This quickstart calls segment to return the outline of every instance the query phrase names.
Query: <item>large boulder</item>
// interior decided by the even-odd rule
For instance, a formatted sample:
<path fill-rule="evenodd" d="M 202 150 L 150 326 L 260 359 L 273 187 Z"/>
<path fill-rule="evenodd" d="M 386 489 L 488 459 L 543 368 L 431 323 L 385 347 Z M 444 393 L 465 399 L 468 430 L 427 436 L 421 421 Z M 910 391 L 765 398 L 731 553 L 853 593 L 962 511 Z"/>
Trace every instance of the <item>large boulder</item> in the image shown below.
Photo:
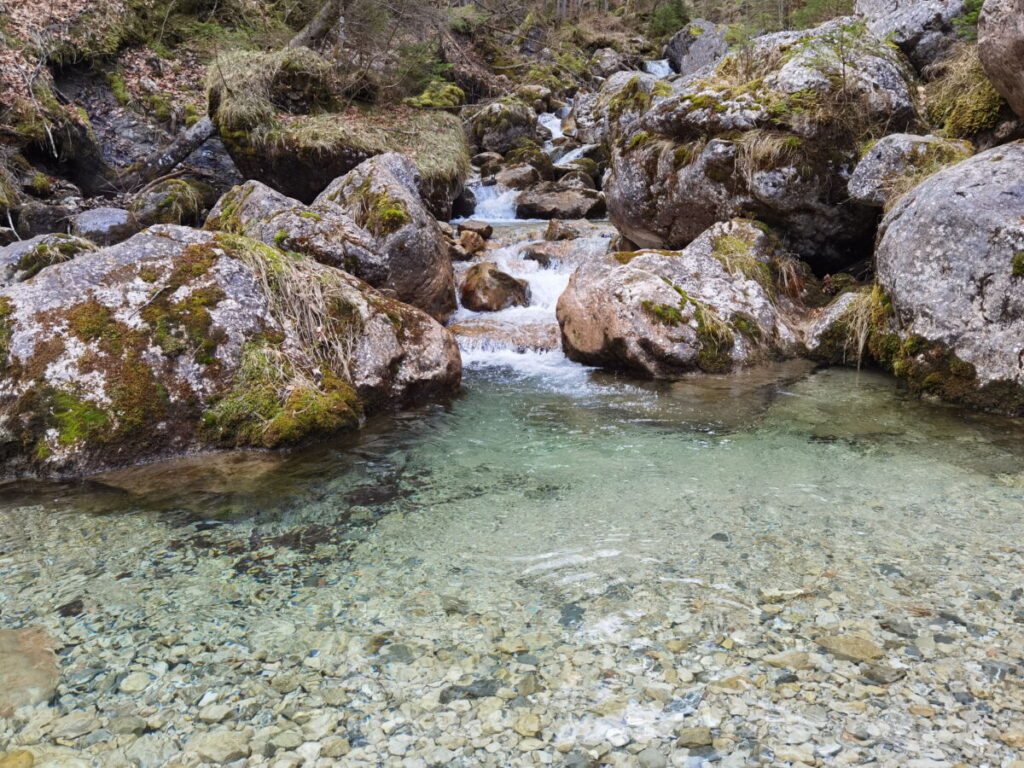
<path fill-rule="evenodd" d="M 665 55 L 674 71 L 683 75 L 689 75 L 701 69 L 715 64 L 729 52 L 729 44 L 726 39 L 727 27 L 702 19 L 695 19 L 671 38 L 665 48 Z"/>
<path fill-rule="evenodd" d="M 464 277 L 460 292 L 461 303 L 467 310 L 493 312 L 515 306 L 528 306 L 530 298 L 530 290 L 527 283 L 499 270 L 495 262 L 482 262 L 471 267 Z"/>
<path fill-rule="evenodd" d="M 871 247 L 876 219 L 872 209 L 849 199 L 846 182 L 858 160 L 862 143 L 873 132 L 907 129 L 918 125 L 915 76 L 898 51 L 865 32 L 863 25 L 847 17 L 805 32 L 778 33 L 755 39 L 749 50 L 731 53 L 714 69 L 676 85 L 680 93 L 661 101 L 627 126 L 613 143 L 611 173 L 604 186 L 610 217 L 622 234 L 640 247 L 676 249 L 685 246 L 716 221 L 750 215 L 776 228 L 789 247 L 822 272 L 832 272 L 861 257 Z"/>
<path fill-rule="evenodd" d="M 579 93 L 566 122 L 566 133 L 583 144 L 606 145 L 626 127 L 660 101 L 671 97 L 674 92 L 672 85 L 652 74 L 626 71 L 617 73 L 606 80 L 597 93 Z"/>
<path fill-rule="evenodd" d="M 943 56 L 958 38 L 955 22 L 966 10 L 964 0 L 856 0 L 855 12 L 866 20 L 869 31 L 880 39 L 890 40 L 906 54 L 919 70 Z"/>
<path fill-rule="evenodd" d="M 584 364 L 624 370 L 652 378 L 674 378 L 693 372 L 721 373 L 781 356 L 791 356 L 801 350 L 794 320 L 800 308 L 787 296 L 787 283 L 799 272 L 793 260 L 780 247 L 778 241 L 753 222 L 739 220 L 716 224 L 681 252 L 649 251 L 610 254 L 585 261 L 574 273 L 556 308 L 565 352 L 570 359 Z"/>
<path fill-rule="evenodd" d="M 346 175 L 333 181 L 314 201 L 313 210 L 334 206 L 349 217 L 372 238 L 373 249 L 387 260 L 388 274 L 380 288 L 396 298 L 420 308 L 439 320 L 445 320 L 456 308 L 454 274 L 444 236 L 436 220 L 425 205 L 419 193 L 420 179 L 417 167 L 403 154 L 389 153 L 371 158 Z"/>
<path fill-rule="evenodd" d="M 894 318 L 891 329 L 880 328 L 879 358 L 915 388 L 951 400 L 1018 415 L 1024 414 L 1024 361 L 1022 355 L 1024 324 L 1024 141 L 986 151 L 929 177 L 901 199 L 883 220 L 876 254 L 878 282 L 887 295 Z"/>
<path fill-rule="evenodd" d="M 258 181 L 252 180 L 225 193 L 210 212 L 205 229 L 243 235 L 282 249 L 309 255 L 321 263 L 344 270 L 378 288 L 386 288 L 390 271 L 388 260 L 375 250 L 376 244 L 370 233 L 360 227 L 339 207 L 332 204 L 309 207 L 270 188 Z M 399 296 L 400 301 L 408 298 Z"/>
<path fill-rule="evenodd" d="M 986 0 L 979 17 L 978 38 L 978 50 L 985 70 L 995 87 L 1018 116 L 1024 117 L 1024 68 L 1020 65 L 1024 60 L 1024 0 Z"/>
<path fill-rule="evenodd" d="M 594 190 L 560 182 L 545 182 L 534 186 L 521 193 L 516 199 L 517 218 L 560 219 L 597 218 L 604 215 L 606 208 L 603 196 Z"/>
<path fill-rule="evenodd" d="M 76 476 L 200 449 L 243 446 L 278 447 L 358 427 L 366 412 L 453 390 L 460 380 L 459 354 L 452 335 L 423 312 L 385 297 L 350 275 L 296 254 L 285 254 L 248 238 L 160 224 L 122 243 L 43 270 L 33 279 L 0 291 L 0 475 Z"/>
<path fill-rule="evenodd" d="M 851 198 L 869 205 L 885 207 L 929 176 L 947 166 L 961 161 L 973 154 L 973 146 L 966 141 L 908 134 L 892 134 L 882 138 L 870 148 L 858 164 L 848 182 L 848 188 Z"/>
<path fill-rule="evenodd" d="M 91 242 L 74 236 L 56 233 L 52 233 L 12 243 L 0 249 L 0 288 L 30 279 L 47 267 L 70 260 L 81 254 L 96 250 L 97 246 Z"/>
<path fill-rule="evenodd" d="M 199 226 L 206 211 L 210 209 L 217 199 L 216 193 L 211 185 L 199 181 L 184 179 L 167 179 L 143 190 L 133 196 L 128 207 L 142 228 L 161 223 Z"/>
<path fill-rule="evenodd" d="M 332 181 L 374 155 L 401 151 L 417 159 L 422 196 L 437 219 L 450 219 L 452 202 L 459 196 L 469 172 L 468 149 L 460 118 L 443 110 L 423 110 L 400 106 L 350 108 L 343 113 L 331 112 L 333 105 L 351 101 L 335 91 L 338 84 L 331 63 L 312 51 L 298 46 L 273 52 L 235 51 L 220 57 L 207 68 L 209 110 L 227 149 L 244 178 L 256 179 L 304 203 L 309 203 Z"/>
<path fill-rule="evenodd" d="M 536 112 L 531 105 L 515 97 L 505 97 L 478 110 L 469 118 L 467 130 L 473 143 L 480 151 L 504 154 L 511 150 L 523 139 L 535 140 L 539 138 L 539 125 Z"/>
<path fill-rule="evenodd" d="M 131 212 L 123 208 L 109 207 L 101 207 L 84 211 L 70 218 L 70 234 L 92 241 L 98 245 L 113 245 L 130 237 L 142 229 L 142 225 Z"/>
<path fill-rule="evenodd" d="M 600 78 L 605 79 L 619 72 L 637 69 L 635 62 L 622 53 L 612 48 L 601 48 L 594 52 L 589 61 L 587 67 L 591 75 Z"/>

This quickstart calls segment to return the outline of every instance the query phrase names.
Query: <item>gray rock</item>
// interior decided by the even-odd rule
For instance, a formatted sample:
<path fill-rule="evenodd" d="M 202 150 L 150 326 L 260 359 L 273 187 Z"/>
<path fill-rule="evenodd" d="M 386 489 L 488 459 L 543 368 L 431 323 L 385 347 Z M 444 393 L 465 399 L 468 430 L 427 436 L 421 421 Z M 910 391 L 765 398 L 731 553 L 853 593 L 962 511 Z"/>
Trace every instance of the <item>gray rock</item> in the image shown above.
<path fill-rule="evenodd" d="M 68 261 L 83 253 L 88 253 L 98 248 L 90 241 L 68 235 L 52 233 L 25 240 L 17 241 L 0 249 L 0 288 L 30 279 L 48 266 Z"/>
<path fill-rule="evenodd" d="M 58 232 L 63 233 L 68 232 L 69 224 L 77 209 L 71 204 L 49 204 L 34 200 L 30 200 L 22 205 L 18 210 L 16 229 L 18 236 L 25 239 L 34 237 L 38 235 Z"/>
<path fill-rule="evenodd" d="M 172 224 L 201 225 L 204 212 L 212 206 L 216 200 L 216 194 L 211 186 L 205 183 L 183 179 L 168 179 L 138 193 L 131 200 L 128 207 L 142 228 L 159 223 Z"/>
<path fill-rule="evenodd" d="M 671 38 L 665 48 L 665 55 L 674 71 L 683 75 L 688 75 L 718 62 L 729 52 L 729 46 L 725 36 L 727 27 L 702 19 L 695 19 Z"/>
<path fill-rule="evenodd" d="M 541 182 L 541 177 L 537 169 L 529 165 L 522 164 L 512 166 L 502 170 L 495 175 L 495 182 L 511 189 L 523 190 L 533 186 Z"/>
<path fill-rule="evenodd" d="M 969 142 L 947 139 L 934 136 L 921 136 L 910 134 L 891 134 L 880 139 L 864 156 L 856 167 L 848 182 L 850 197 L 863 203 L 883 207 L 932 174 L 947 166 L 965 159 L 973 153 L 973 147 Z"/>
<path fill-rule="evenodd" d="M 456 308 L 454 275 L 444 237 L 437 221 L 425 205 L 419 193 L 420 178 L 418 170 L 409 158 L 397 153 L 387 153 L 369 159 L 344 176 L 333 181 L 314 201 L 313 210 L 334 205 L 372 236 L 373 249 L 386 259 L 389 274 L 379 289 L 400 300 L 422 309 L 438 320 L 445 320 Z"/>
<path fill-rule="evenodd" d="M 1024 58 L 1024 0 L 986 0 L 979 18 L 978 35 L 978 52 L 986 72 L 995 87 L 1004 97 L 1018 116 L 1024 117 L 1024 72 L 1020 65 Z"/>
<path fill-rule="evenodd" d="M 1019 354 L 1024 336 L 1024 212 L 1024 143 L 1019 142 L 986 151 L 933 175 L 900 200 L 882 222 L 876 256 L 878 281 L 891 299 L 903 337 L 914 339 L 899 372 L 922 388 L 941 397 L 1015 414 L 1024 413 L 1024 365 Z"/>
<path fill-rule="evenodd" d="M 603 195 L 591 189 L 565 185 L 561 182 L 543 182 L 521 193 L 516 199 L 516 209 L 518 218 L 565 219 L 597 218 L 604 215 L 606 208 Z"/>
<path fill-rule="evenodd" d="M 499 270 L 494 262 L 483 262 L 474 265 L 467 271 L 461 287 L 460 299 L 463 306 L 473 311 L 497 311 L 514 306 L 529 306 L 530 290 L 526 281 L 515 278 Z"/>
<path fill-rule="evenodd" d="M 375 287 L 386 288 L 390 271 L 387 259 L 375 250 L 374 237 L 337 206 L 320 204 L 309 207 L 272 189 L 258 181 L 250 180 L 226 193 L 212 209 L 205 226 L 206 230 L 220 230 L 244 235 L 285 250 L 307 254 L 323 264 L 345 270 Z"/>
<path fill-rule="evenodd" d="M 0 449 L 5 477 L 28 472 L 45 475 L 83 474 L 204 448 L 256 445 L 272 447 L 358 427 L 365 412 L 451 390 L 460 380 L 459 354 L 452 335 L 421 311 L 387 298 L 352 276 L 297 255 L 287 256 L 250 239 L 159 224 L 123 243 L 45 269 L 32 280 L 0 290 L 0 352 Z"/>
<path fill-rule="evenodd" d="M 665 768 L 668 764 L 667 759 L 661 751 L 654 747 L 648 747 L 637 754 L 637 761 L 640 768 Z"/>
<path fill-rule="evenodd" d="M 864 18 L 870 32 L 879 38 L 892 40 L 909 58 L 919 70 L 940 58 L 957 38 L 954 21 L 963 14 L 965 8 L 963 0 L 856 0 L 855 12 Z"/>
<path fill-rule="evenodd" d="M 566 355 L 577 362 L 638 373 L 653 378 L 675 378 L 694 371 L 721 373 L 779 356 L 791 356 L 800 351 L 792 317 L 797 310 L 781 297 L 772 277 L 784 255 L 772 238 L 751 222 L 739 220 L 715 225 L 682 252 L 644 252 L 610 255 L 585 261 L 573 275 L 556 308 Z"/>
<path fill-rule="evenodd" d="M 100 207 L 77 214 L 70 220 L 70 231 L 73 235 L 87 239 L 101 246 L 112 245 L 122 242 L 141 230 L 143 226 L 131 212 L 125 209 L 110 207 Z"/>
<path fill-rule="evenodd" d="M 504 154 L 514 148 L 517 142 L 523 139 L 537 140 L 539 126 L 536 112 L 532 106 L 518 99 L 505 99 L 488 105 L 475 112 L 468 121 L 468 132 L 473 143 L 482 151 Z"/>
<path fill-rule="evenodd" d="M 201 760 L 217 764 L 221 764 L 244 758 L 250 755 L 251 749 L 248 735 L 239 731 L 218 730 L 204 734 L 199 734 L 188 743 L 189 750 L 194 752 Z"/>
<path fill-rule="evenodd" d="M 612 48 L 601 48 L 594 52 L 588 64 L 591 75 L 601 78 L 607 78 L 616 73 L 636 69 L 635 62 L 631 61 L 623 54 Z"/>
<path fill-rule="evenodd" d="M 19 707 L 35 705 L 48 700 L 55 693 L 59 676 L 52 640 L 41 629 L 29 627 L 17 630 L 0 630 L 0 717 L 9 718 Z"/>
<path fill-rule="evenodd" d="M 619 72 L 607 79 L 596 94 L 579 94 L 566 121 L 566 134 L 585 144 L 606 145 L 615 137 L 623 133 L 634 121 L 655 104 L 674 95 L 673 86 L 651 74 L 640 72 Z"/>

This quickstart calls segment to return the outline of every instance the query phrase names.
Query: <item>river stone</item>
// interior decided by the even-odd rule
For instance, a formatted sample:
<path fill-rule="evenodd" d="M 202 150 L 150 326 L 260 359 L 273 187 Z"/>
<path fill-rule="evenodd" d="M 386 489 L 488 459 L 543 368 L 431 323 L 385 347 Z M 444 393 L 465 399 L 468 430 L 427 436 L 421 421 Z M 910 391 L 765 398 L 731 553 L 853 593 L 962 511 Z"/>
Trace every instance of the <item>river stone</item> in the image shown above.
<path fill-rule="evenodd" d="M 485 242 L 482 236 L 475 231 L 465 230 L 460 233 L 459 238 L 459 244 L 465 252 L 471 256 L 485 249 Z"/>
<path fill-rule="evenodd" d="M 16 709 L 37 704 L 49 700 L 55 692 L 59 676 L 52 641 L 40 628 L 25 628 L 17 630 L 0 630 L 0 717 L 10 717 Z"/>
<path fill-rule="evenodd" d="M 34 764 L 34 758 L 31 752 L 23 750 L 17 750 L 0 755 L 0 768 L 33 768 Z"/>
<path fill-rule="evenodd" d="M 182 179 L 167 179 L 141 191 L 132 198 L 128 207 L 142 228 L 158 223 L 171 224 L 183 224 L 197 226 L 201 224 L 203 213 L 216 202 L 217 196 L 213 188 L 204 182 Z"/>
<path fill-rule="evenodd" d="M 425 311 L 442 322 L 456 310 L 454 274 L 444 237 L 436 219 L 427 208 L 419 192 L 420 176 L 416 167 L 408 157 L 397 153 L 387 153 L 369 159 L 344 176 L 334 180 L 314 201 L 313 208 L 335 205 L 372 236 L 374 249 L 388 260 L 388 279 L 379 286 L 385 293 Z"/>
<path fill-rule="evenodd" d="M 584 261 L 572 276 L 556 307 L 565 354 L 575 362 L 633 372 L 650 378 L 676 378 L 695 371 L 721 373 L 778 357 L 793 356 L 800 348 L 793 315 L 798 309 L 779 297 L 771 274 L 786 257 L 772 237 L 753 222 L 738 220 L 715 225 L 682 252 L 646 251 L 598 256 Z"/>
<path fill-rule="evenodd" d="M 817 642 L 829 653 L 838 658 L 855 662 L 863 662 L 882 658 L 885 654 L 881 648 L 871 641 L 855 635 L 831 635 L 818 638 Z"/>
<path fill-rule="evenodd" d="M 148 688 L 152 681 L 151 676 L 143 672 L 135 672 L 126 677 L 119 685 L 119 691 L 126 693 L 138 693 Z"/>
<path fill-rule="evenodd" d="M 782 652 L 768 655 L 764 657 L 764 661 L 774 667 L 796 670 L 804 670 L 813 668 L 809 654 L 805 652 L 797 650 L 789 650 Z"/>
<path fill-rule="evenodd" d="M 59 232 L 63 233 L 68 231 L 70 221 L 75 214 L 77 210 L 73 205 L 60 203 L 46 203 L 36 200 L 29 200 L 19 207 L 16 228 L 17 235 L 24 239 L 32 238 L 38 235 Z"/>
<path fill-rule="evenodd" d="M 541 727 L 541 722 L 538 715 L 531 713 L 526 713 L 518 717 L 513 724 L 513 729 L 522 736 L 527 737 L 535 737 L 540 733 Z"/>
<path fill-rule="evenodd" d="M 532 106 L 516 98 L 507 98 L 488 105 L 480 109 L 469 119 L 467 131 L 472 142 L 483 152 L 493 152 L 504 154 L 513 149 L 517 143 L 524 139 L 536 140 L 539 136 L 538 132 L 539 126 L 536 112 Z"/>
<path fill-rule="evenodd" d="M 352 276 L 296 254 L 285 255 L 249 238 L 160 224 L 120 244 L 45 269 L 32 280 L 0 290 L 0 323 L 5 335 L 0 383 L 0 474 L 74 475 L 95 472 L 200 449 L 249 445 L 280 446 L 360 426 L 364 413 L 453 391 L 462 370 L 453 336 L 421 311 L 388 298 Z"/>
<path fill-rule="evenodd" d="M 127 239 L 142 229 L 143 227 L 133 214 L 126 209 L 110 207 L 99 207 L 75 215 L 70 221 L 70 233 L 102 246 L 113 245 Z"/>
<path fill-rule="evenodd" d="M 701 726 L 697 727 L 690 727 L 684 728 L 678 731 L 677 736 L 676 745 L 682 747 L 690 749 L 703 747 L 711 745 L 713 740 L 712 734 L 709 728 Z"/>
<path fill-rule="evenodd" d="M 521 164 L 511 166 L 502 170 L 495 175 L 495 182 L 510 189 L 522 190 L 527 189 L 541 182 L 540 174 L 535 167 L 529 165 Z"/>
<path fill-rule="evenodd" d="M 987 74 L 995 87 L 1004 97 L 1018 116 L 1024 117 L 1024 73 L 1020 64 L 1024 59 L 1024 0 L 986 0 L 979 17 L 978 32 L 978 53 Z"/>
<path fill-rule="evenodd" d="M 641 768 L 667 768 L 668 763 L 667 759 L 661 751 L 654 747 L 648 747 L 637 754 L 637 762 Z"/>
<path fill-rule="evenodd" d="M 1015 414 L 1024 414 L 1024 365 L 1020 356 L 1024 327 L 1024 197 L 1024 141 L 986 151 L 931 176 L 903 197 L 882 221 L 876 255 L 878 281 L 891 300 L 902 345 L 890 365 L 919 391 L 926 391 L 946 399 Z"/>
<path fill-rule="evenodd" d="M 729 44 L 726 39 L 727 27 L 702 19 L 694 19 L 670 39 L 665 49 L 665 55 L 674 71 L 683 75 L 688 75 L 716 63 L 729 52 Z"/>
<path fill-rule="evenodd" d="M 195 752 L 201 760 L 218 764 L 222 764 L 248 757 L 251 751 L 249 738 L 245 733 L 238 731 L 219 730 L 193 737 L 188 746 L 190 750 Z"/>
<path fill-rule="evenodd" d="M 457 229 L 459 234 L 468 231 L 474 232 L 484 240 L 490 239 L 494 233 L 494 229 L 492 225 L 486 222 L 477 220 L 468 220 L 459 223 Z"/>
<path fill-rule="evenodd" d="M 224 231 L 247 236 L 284 250 L 307 254 L 323 264 L 345 270 L 375 287 L 387 287 L 390 270 L 389 260 L 376 250 L 374 238 L 336 205 L 307 206 L 272 189 L 259 181 L 250 180 L 224 194 L 211 210 L 204 228 L 211 231 Z"/>
<path fill-rule="evenodd" d="M 516 210 L 518 218 L 560 219 L 567 218 L 576 219 L 601 217 L 605 212 L 605 201 L 601 194 L 591 189 L 571 187 L 558 182 L 545 182 L 534 186 L 520 194 L 516 199 Z"/>
<path fill-rule="evenodd" d="M 70 260 L 81 254 L 97 250 L 97 246 L 90 241 L 70 235 L 51 233 L 15 242 L 0 249 L 0 288 L 30 279 L 46 267 Z"/>
<path fill-rule="evenodd" d="M 526 281 L 515 278 L 499 270 L 495 262 L 482 262 L 473 266 L 467 271 L 461 287 L 460 298 L 463 306 L 473 311 L 495 312 L 514 306 L 529 306 L 530 290 Z"/>
<path fill-rule="evenodd" d="M 973 147 L 970 142 L 931 136 L 921 136 L 910 134 L 892 134 L 882 138 L 868 151 L 857 165 L 848 182 L 849 193 L 852 198 L 866 204 L 882 207 L 887 205 L 928 176 L 973 154 Z"/>

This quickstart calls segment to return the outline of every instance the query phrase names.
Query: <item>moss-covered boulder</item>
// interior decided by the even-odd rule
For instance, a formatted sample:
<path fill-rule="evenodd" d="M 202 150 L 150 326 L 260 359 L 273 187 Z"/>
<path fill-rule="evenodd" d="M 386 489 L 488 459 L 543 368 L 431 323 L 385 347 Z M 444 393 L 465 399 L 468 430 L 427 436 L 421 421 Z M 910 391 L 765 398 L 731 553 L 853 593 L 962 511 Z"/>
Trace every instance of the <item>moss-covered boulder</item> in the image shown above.
<path fill-rule="evenodd" d="M 282 250 L 305 254 L 326 265 L 347 271 L 375 287 L 386 288 L 390 270 L 387 260 L 376 250 L 373 236 L 358 225 L 335 204 L 307 206 L 274 190 L 258 181 L 252 180 L 228 190 L 214 206 L 204 226 L 208 230 L 243 235 Z"/>
<path fill-rule="evenodd" d="M 51 233 L 12 243 L 0 249 L 0 288 L 30 279 L 47 267 L 68 261 L 81 254 L 97 250 L 95 243 L 74 236 L 56 233 Z"/>
<path fill-rule="evenodd" d="M 196 450 L 242 447 L 281 447 L 359 427 L 367 412 L 452 391 L 460 380 L 459 355 L 452 335 L 422 312 L 388 298 L 343 272 L 239 236 L 160 224 L 125 242 L 43 270 L 31 280 L 0 290 L 0 474 L 5 477 L 81 475 Z"/>
<path fill-rule="evenodd" d="M 516 147 L 523 140 L 535 141 L 539 139 L 539 126 L 536 113 L 532 105 L 516 97 L 504 97 L 473 112 L 467 120 L 467 132 L 475 147 L 482 151 L 504 154 Z"/>
<path fill-rule="evenodd" d="M 597 93 L 579 93 L 566 122 L 566 134 L 585 144 L 608 145 L 624 132 L 626 128 L 655 105 L 674 95 L 673 85 L 647 73 L 623 71 L 615 74 L 608 78 Z"/>
<path fill-rule="evenodd" d="M 417 166 L 405 156 L 394 152 L 372 157 L 344 176 L 333 181 L 315 200 L 312 207 L 314 211 L 327 207 L 337 208 L 370 235 L 374 250 L 384 258 L 387 265 L 387 277 L 380 285 L 380 289 L 400 300 L 420 308 L 439 320 L 447 319 L 456 309 L 454 274 L 443 233 L 421 197 L 422 182 Z"/>
<path fill-rule="evenodd" d="M 704 19 L 694 19 L 674 35 L 666 45 L 665 54 L 674 72 L 684 75 L 689 75 L 705 67 L 715 64 L 728 53 L 730 47 L 727 38 L 727 27 Z"/>
<path fill-rule="evenodd" d="M 777 230 L 789 247 L 822 272 L 834 271 L 862 256 L 871 246 L 876 218 L 872 209 L 850 200 L 845 183 L 860 157 L 861 146 L 872 137 L 918 125 L 915 75 L 898 49 L 870 35 L 862 24 L 847 18 L 836 20 L 810 31 L 778 33 L 755 39 L 749 47 L 730 54 L 715 67 L 674 86 L 679 93 L 648 108 L 642 116 L 626 123 L 612 140 L 611 174 L 604 187 L 611 219 L 625 236 L 643 248 L 677 248 L 685 246 L 715 222 L 741 215 L 763 220 Z"/>
<path fill-rule="evenodd" d="M 969 142 L 932 136 L 922 136 L 910 134 L 892 134 L 882 138 L 869 149 L 856 167 L 848 182 L 848 190 L 853 199 L 866 204 L 881 207 L 888 206 L 927 177 L 950 165 L 960 162 L 973 154 L 974 148 Z"/>
<path fill-rule="evenodd" d="M 133 196 L 129 204 L 128 208 L 143 228 L 156 224 L 181 224 L 195 226 L 201 225 L 204 215 L 217 200 L 216 193 L 210 185 L 200 181 L 184 179 L 167 179 L 146 188 Z"/>
<path fill-rule="evenodd" d="M 445 111 L 404 106 L 378 107 L 357 104 L 345 107 L 328 61 L 306 48 L 289 48 L 272 53 L 236 52 L 220 57 L 208 68 L 209 111 L 228 150 L 243 176 L 261 181 L 283 193 L 309 204 L 329 183 L 371 157 L 393 151 L 403 152 L 416 163 L 419 173 L 422 194 L 436 218 L 449 219 L 452 202 L 458 197 L 469 171 L 469 154 L 460 118 Z"/>
<path fill-rule="evenodd" d="M 879 344 L 881 362 L 909 382 L 913 388 L 945 399 L 1017 415 L 1024 415 L 1024 289 L 1024 141 L 988 150 L 931 176 L 900 199 L 882 221 L 876 254 L 877 278 L 890 303 L 894 332 L 879 331 L 885 342 Z"/>
<path fill-rule="evenodd" d="M 656 378 L 676 378 L 692 372 L 725 373 L 734 369 L 801 352 L 797 319 L 804 313 L 800 297 L 807 269 L 785 253 L 778 241 L 756 222 L 737 220 L 715 225 L 682 251 L 657 251 L 619 252 L 587 260 L 575 271 L 556 308 L 565 352 L 574 361 Z"/>

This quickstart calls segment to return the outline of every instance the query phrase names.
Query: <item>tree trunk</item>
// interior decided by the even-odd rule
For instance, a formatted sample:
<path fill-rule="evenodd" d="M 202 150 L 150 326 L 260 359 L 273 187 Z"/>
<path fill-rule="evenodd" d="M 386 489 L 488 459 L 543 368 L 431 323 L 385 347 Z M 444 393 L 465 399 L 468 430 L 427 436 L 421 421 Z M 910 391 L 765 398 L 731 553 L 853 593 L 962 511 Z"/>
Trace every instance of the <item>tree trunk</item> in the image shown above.
<path fill-rule="evenodd" d="M 343 0 L 327 0 L 313 19 L 289 41 L 289 47 L 312 47 L 329 32 L 341 16 L 343 9 Z"/>
<path fill-rule="evenodd" d="M 116 180 L 116 185 L 124 189 L 136 189 L 170 172 L 215 133 L 215 127 L 210 117 L 204 117 L 177 137 L 168 147 L 158 150 L 130 168 Z"/>

